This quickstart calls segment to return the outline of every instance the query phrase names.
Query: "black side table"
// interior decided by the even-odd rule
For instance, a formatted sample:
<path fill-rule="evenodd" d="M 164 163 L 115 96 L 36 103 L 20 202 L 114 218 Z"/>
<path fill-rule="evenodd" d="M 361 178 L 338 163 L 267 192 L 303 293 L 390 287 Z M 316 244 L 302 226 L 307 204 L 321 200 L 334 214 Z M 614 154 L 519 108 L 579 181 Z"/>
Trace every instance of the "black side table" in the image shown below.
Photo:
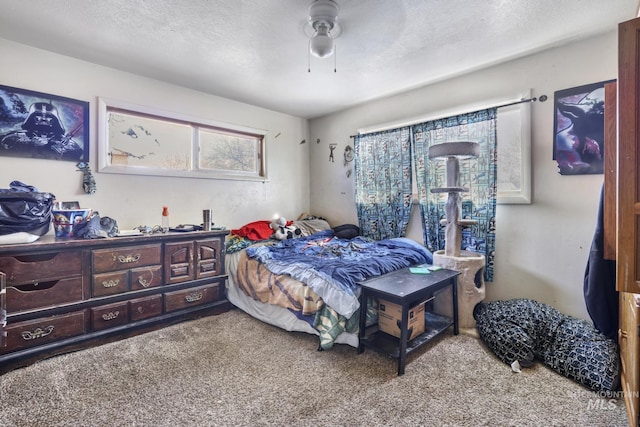
<path fill-rule="evenodd" d="M 398 375 L 404 375 L 407 354 L 430 341 L 453 324 L 453 332 L 455 336 L 459 334 L 458 313 L 457 282 L 458 271 L 443 269 L 426 274 L 412 273 L 408 267 L 397 271 L 380 276 L 358 283 L 362 290 L 360 298 L 360 321 L 358 354 L 363 353 L 366 346 L 394 358 L 398 359 Z M 408 342 L 408 312 L 412 306 L 429 300 L 438 291 L 447 287 L 451 285 L 453 304 L 453 318 L 439 315 L 425 310 L 425 332 Z M 379 330 L 367 333 L 366 328 L 366 320 L 367 302 L 369 297 L 376 297 L 401 306 L 402 314 L 399 339 Z"/>

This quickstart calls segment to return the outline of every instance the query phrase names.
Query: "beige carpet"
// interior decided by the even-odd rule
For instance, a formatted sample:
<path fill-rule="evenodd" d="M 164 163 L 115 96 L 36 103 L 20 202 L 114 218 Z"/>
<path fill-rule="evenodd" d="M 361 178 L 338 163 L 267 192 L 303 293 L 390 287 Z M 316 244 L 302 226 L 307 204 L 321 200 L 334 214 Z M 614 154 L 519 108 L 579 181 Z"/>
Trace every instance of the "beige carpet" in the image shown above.
<path fill-rule="evenodd" d="M 260 322 L 238 310 L 184 323 L 115 343 L 57 357 L 0 376 L 0 426 L 256 426 L 264 425 L 301 426 L 349 426 L 372 425 L 397 426 L 627 426 L 624 402 L 604 398 L 540 365 L 517 374 L 499 360 L 477 339 L 467 335 L 444 335 L 411 357 L 404 376 L 396 377 L 397 362 L 369 350 L 359 356 L 353 347 L 339 345 L 330 351 L 316 352 L 317 338 L 308 334 L 286 332 Z"/>

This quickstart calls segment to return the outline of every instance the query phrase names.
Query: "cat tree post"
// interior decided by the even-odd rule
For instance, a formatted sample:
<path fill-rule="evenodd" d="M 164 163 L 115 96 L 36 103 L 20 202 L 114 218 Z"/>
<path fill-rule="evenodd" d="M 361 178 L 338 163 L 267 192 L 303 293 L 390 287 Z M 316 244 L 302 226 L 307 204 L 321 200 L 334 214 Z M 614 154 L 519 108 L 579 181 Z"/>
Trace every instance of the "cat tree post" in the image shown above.
<path fill-rule="evenodd" d="M 445 207 L 445 219 L 441 220 L 441 224 L 445 226 L 445 249 L 434 252 L 434 265 L 462 272 L 458 279 L 458 314 L 460 328 L 474 328 L 476 323 L 473 317 L 473 307 L 485 298 L 485 287 L 483 273 L 486 261 L 484 255 L 469 251 L 461 250 L 462 232 L 462 227 L 475 225 L 478 221 L 461 218 L 462 204 L 460 193 L 470 191 L 460 186 L 460 169 L 459 161 L 478 157 L 479 147 L 478 143 L 462 141 L 434 145 L 429 148 L 429 160 L 442 159 L 446 160 L 446 187 L 430 189 L 432 193 L 448 193 L 448 197 Z M 434 304 L 434 308 L 437 313 L 452 317 L 453 313 L 451 290 L 446 290 L 437 295 Z"/>

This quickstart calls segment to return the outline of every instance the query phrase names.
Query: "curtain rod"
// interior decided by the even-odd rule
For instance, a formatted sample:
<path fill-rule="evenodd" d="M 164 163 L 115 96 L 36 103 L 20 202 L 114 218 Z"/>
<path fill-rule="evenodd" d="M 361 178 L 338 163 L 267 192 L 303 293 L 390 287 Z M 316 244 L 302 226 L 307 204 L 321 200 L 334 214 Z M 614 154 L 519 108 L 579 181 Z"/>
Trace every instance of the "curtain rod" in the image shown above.
<path fill-rule="evenodd" d="M 493 108 L 501 108 L 528 102 L 532 103 L 536 101 L 544 102 L 549 98 L 545 95 L 540 95 L 539 99 L 535 97 L 528 98 L 502 104 L 494 106 L 486 107 L 475 110 L 476 111 Z M 392 127 L 387 128 L 383 128 L 369 132 L 365 132 L 355 135 L 351 135 L 348 137 L 352 138 L 370 133 L 380 132 L 386 130 L 392 129 Z M 400 127 L 409 126 L 415 124 L 420 123 L 424 121 L 431 121 L 429 120 L 422 120 L 397 126 Z M 435 118 L 430 120 L 436 120 Z M 461 114 L 466 114 L 464 113 L 458 113 Z"/>

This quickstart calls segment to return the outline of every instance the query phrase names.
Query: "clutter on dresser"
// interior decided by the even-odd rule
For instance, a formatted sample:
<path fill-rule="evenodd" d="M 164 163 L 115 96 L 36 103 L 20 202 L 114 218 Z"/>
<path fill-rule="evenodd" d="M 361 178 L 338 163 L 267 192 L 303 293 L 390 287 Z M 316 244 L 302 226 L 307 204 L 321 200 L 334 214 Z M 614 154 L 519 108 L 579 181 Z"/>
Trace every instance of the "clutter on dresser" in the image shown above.
<path fill-rule="evenodd" d="M 41 192 L 35 187 L 16 180 L 10 182 L 10 189 L 0 189 L 0 244 L 31 243 L 49 231 L 50 227 L 52 210 L 55 196 L 47 192 Z"/>
<path fill-rule="evenodd" d="M 203 212 L 203 229 L 206 231 L 210 231 L 212 226 L 214 225 L 211 219 L 211 209 L 204 209 Z"/>
<path fill-rule="evenodd" d="M 53 217 L 52 219 L 56 238 L 69 238 L 74 237 L 78 234 L 78 229 L 82 227 L 82 223 L 89 220 L 92 209 L 88 208 L 80 208 L 78 202 L 61 202 L 56 204 L 52 211 Z M 61 207 L 65 205 L 65 209 Z"/>
<path fill-rule="evenodd" d="M 115 237 L 119 235 L 119 231 L 117 221 L 112 218 L 106 216 L 100 217 L 99 212 L 95 211 L 90 214 L 87 218 L 75 225 L 75 237 L 90 239 L 110 237 Z"/>
<path fill-rule="evenodd" d="M 169 219 L 169 213 L 168 208 L 167 206 L 163 206 L 161 222 L 162 226 L 162 232 L 164 233 L 168 231 L 169 231 L 170 226 Z"/>
<path fill-rule="evenodd" d="M 98 211 L 88 208 L 81 208 L 79 201 L 55 201 L 52 213 L 52 220 L 56 239 L 75 238 L 73 237 L 88 239 L 111 237 L 118 235 L 118 226 L 116 220 L 106 216 L 101 218 Z"/>
<path fill-rule="evenodd" d="M 134 231 L 135 230 L 142 234 L 151 234 L 166 233 L 170 229 L 166 229 L 160 225 L 149 226 L 145 225 L 141 225 L 139 226 L 134 228 Z"/>

